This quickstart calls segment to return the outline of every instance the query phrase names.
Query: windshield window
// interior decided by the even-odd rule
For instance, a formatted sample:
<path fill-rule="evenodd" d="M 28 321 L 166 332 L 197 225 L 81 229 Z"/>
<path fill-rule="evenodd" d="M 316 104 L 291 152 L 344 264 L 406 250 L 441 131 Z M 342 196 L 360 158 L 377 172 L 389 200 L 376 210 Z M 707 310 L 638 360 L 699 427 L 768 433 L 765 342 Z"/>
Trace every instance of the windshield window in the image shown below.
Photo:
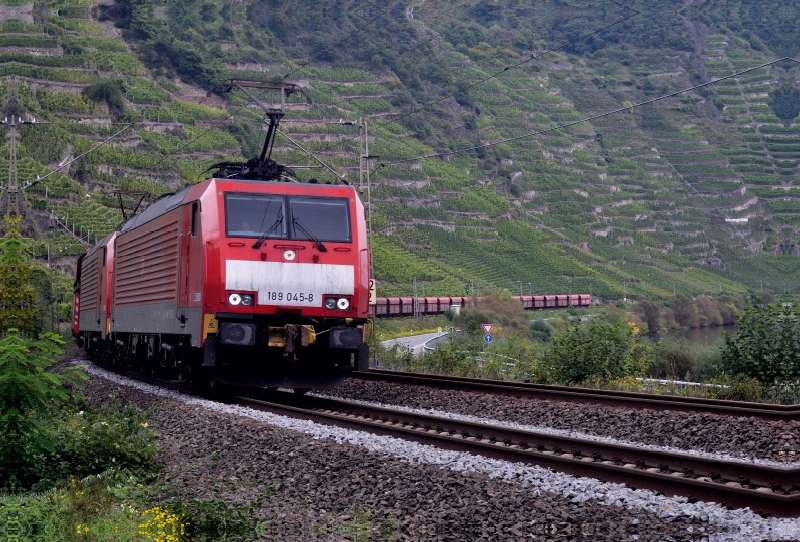
<path fill-rule="evenodd" d="M 268 196 L 252 194 L 226 194 L 225 202 L 226 206 L 226 237 L 235 237 L 258 238 L 269 231 L 267 238 L 286 238 L 287 230 L 287 224 L 284 198 L 279 196 Z"/>
<path fill-rule="evenodd" d="M 348 200 L 344 198 L 311 198 L 291 197 L 289 201 L 292 219 L 292 238 L 299 240 L 312 240 L 309 233 L 318 241 L 341 242 L 351 242 L 351 237 Z"/>

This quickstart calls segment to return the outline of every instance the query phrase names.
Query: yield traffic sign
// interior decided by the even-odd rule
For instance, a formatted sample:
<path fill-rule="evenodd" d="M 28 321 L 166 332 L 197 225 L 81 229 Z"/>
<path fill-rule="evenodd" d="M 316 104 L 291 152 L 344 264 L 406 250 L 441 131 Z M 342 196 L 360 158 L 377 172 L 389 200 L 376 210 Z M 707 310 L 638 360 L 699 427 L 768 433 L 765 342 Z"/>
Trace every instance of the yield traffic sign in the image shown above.
<path fill-rule="evenodd" d="M 493 327 L 493 324 L 482 324 L 483 329 L 486 335 L 491 334 L 491 331 Z"/>

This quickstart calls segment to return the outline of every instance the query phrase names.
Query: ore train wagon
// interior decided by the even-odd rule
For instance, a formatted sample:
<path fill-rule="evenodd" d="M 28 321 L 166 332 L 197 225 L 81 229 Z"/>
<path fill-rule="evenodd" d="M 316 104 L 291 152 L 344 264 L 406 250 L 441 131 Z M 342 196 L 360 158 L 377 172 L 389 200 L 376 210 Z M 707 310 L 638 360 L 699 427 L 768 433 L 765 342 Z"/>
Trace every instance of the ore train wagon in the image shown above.
<path fill-rule="evenodd" d="M 572 294 L 571 296 L 565 295 L 514 296 L 514 298 L 522 303 L 524 310 L 534 310 L 548 308 L 566 308 L 570 306 L 570 298 L 572 307 L 589 307 L 592 297 L 588 294 Z M 483 298 L 461 297 L 420 297 L 418 300 L 419 314 L 440 314 L 449 309 L 454 305 L 462 308 L 466 307 L 473 302 L 480 303 Z M 380 318 L 414 316 L 414 298 L 402 297 L 392 297 L 390 298 L 377 298 L 375 309 L 375 316 Z"/>

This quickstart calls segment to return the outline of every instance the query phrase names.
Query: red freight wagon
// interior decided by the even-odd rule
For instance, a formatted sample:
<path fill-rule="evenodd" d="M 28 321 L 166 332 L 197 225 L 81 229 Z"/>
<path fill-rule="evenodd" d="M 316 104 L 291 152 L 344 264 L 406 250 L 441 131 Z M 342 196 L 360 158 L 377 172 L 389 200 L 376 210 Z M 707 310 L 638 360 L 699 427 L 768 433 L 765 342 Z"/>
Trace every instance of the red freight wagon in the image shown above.
<path fill-rule="evenodd" d="M 388 316 L 389 312 L 388 311 L 388 298 L 377 298 L 375 305 L 374 304 L 375 309 L 374 313 L 376 317 L 381 317 Z"/>
<path fill-rule="evenodd" d="M 422 314 L 434 314 L 437 312 L 438 306 L 437 298 L 421 297 L 418 298 L 419 312 Z"/>
<path fill-rule="evenodd" d="M 392 316 L 401 316 L 402 308 L 400 298 L 387 298 L 388 310 L 388 314 Z"/>
<path fill-rule="evenodd" d="M 423 297 L 418 300 L 420 314 L 435 314 L 447 311 L 453 304 L 463 308 L 472 302 L 479 304 L 483 298 L 457 297 Z M 397 317 L 413 315 L 413 298 L 377 298 L 375 314 L 379 317 Z M 535 310 L 548 308 L 569 307 L 570 296 L 560 295 L 514 296 L 515 299 L 521 302 L 525 310 Z M 588 307 L 591 303 L 591 296 L 587 294 L 571 294 L 572 306 Z"/>
<path fill-rule="evenodd" d="M 414 313 L 414 301 L 413 297 L 404 297 L 400 298 L 401 306 L 401 314 L 405 316 L 412 316 Z"/>

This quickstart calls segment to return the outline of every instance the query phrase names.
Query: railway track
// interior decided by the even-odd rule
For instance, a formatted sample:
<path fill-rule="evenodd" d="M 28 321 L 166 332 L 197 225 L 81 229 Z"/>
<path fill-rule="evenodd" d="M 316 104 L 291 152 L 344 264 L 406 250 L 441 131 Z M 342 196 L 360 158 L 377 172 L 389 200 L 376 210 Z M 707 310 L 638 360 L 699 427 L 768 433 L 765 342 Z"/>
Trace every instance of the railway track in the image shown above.
<path fill-rule="evenodd" d="M 763 516 L 800 517 L 800 468 L 783 468 L 736 461 L 726 461 L 687 454 L 665 452 L 639 447 L 516 429 L 311 396 L 305 396 L 263 389 L 230 389 L 214 398 L 227 403 L 349 429 L 363 430 L 374 434 L 391 436 L 452 450 L 468 452 L 479 456 L 546 467 L 552 470 L 655 491 L 669 495 L 677 495 L 738 508 L 748 507 Z M 122 370 L 124 376 L 184 393 L 198 394 L 181 383 L 160 381 Z"/>
<path fill-rule="evenodd" d="M 526 398 L 583 403 L 590 403 L 629 408 L 669 410 L 697 413 L 709 413 L 732 416 L 751 416 L 763 420 L 776 420 L 785 421 L 800 420 L 800 405 L 780 405 L 700 398 L 663 395 L 562 386 L 557 386 L 519 382 L 481 379 L 462 377 L 373 369 L 366 372 L 354 372 L 352 377 L 361 379 L 475 392 Z"/>
<path fill-rule="evenodd" d="M 233 395 L 230 402 L 238 405 L 351 429 L 362 430 L 497 459 L 538 465 L 578 476 L 584 476 L 694 499 L 715 502 L 739 508 L 748 507 L 761 514 L 788 517 L 800 516 L 800 468 L 782 468 L 735 461 L 726 461 L 691 455 L 658 451 L 644 448 L 534 432 L 316 397 L 300 396 L 286 393 L 248 390 L 248 395 Z"/>

